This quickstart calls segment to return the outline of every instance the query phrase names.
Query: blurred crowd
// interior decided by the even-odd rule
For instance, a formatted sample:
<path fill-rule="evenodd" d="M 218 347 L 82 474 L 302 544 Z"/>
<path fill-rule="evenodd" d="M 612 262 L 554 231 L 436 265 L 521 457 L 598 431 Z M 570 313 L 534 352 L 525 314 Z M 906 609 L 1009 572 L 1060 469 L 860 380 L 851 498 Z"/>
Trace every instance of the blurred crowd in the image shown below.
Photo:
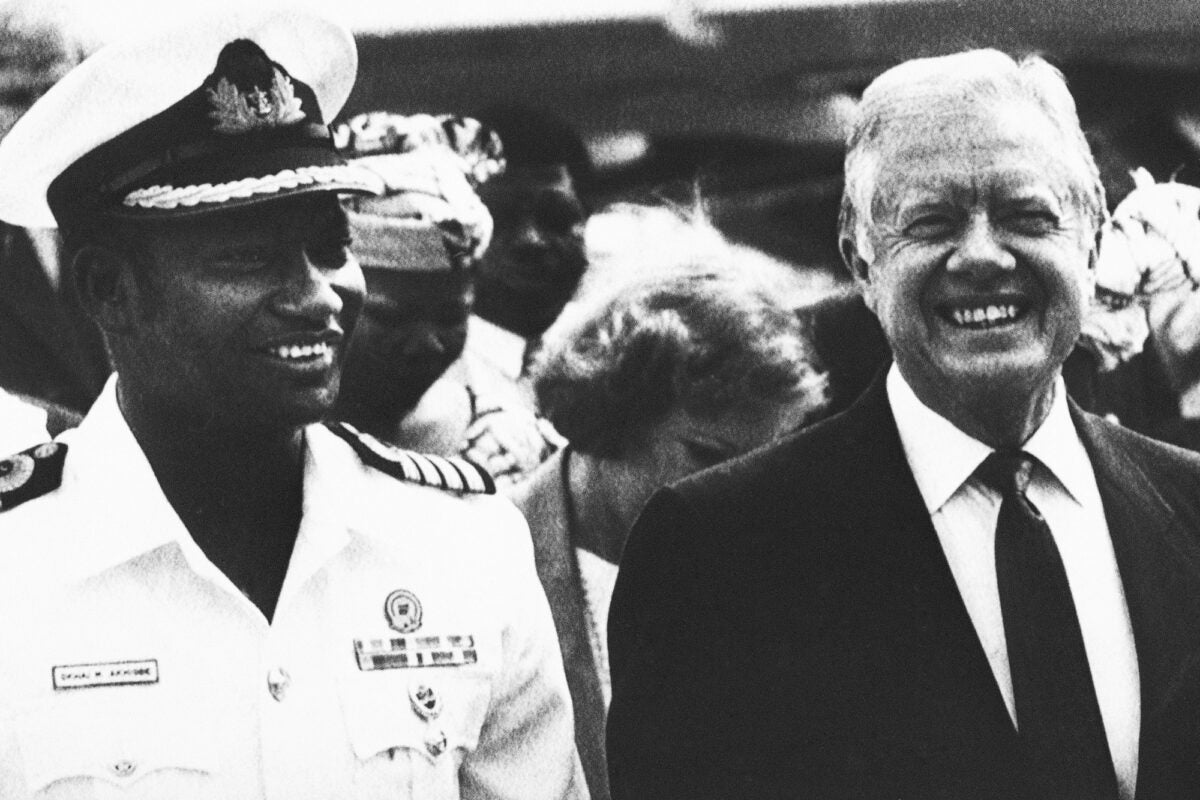
<path fill-rule="evenodd" d="M 521 511 L 529 527 L 536 569 L 553 617 L 573 707 L 576 744 L 591 797 L 609 797 L 604 729 L 612 693 L 606 632 L 609 607 L 627 537 L 648 499 L 662 486 L 745 455 L 847 409 L 892 362 L 885 333 L 849 279 L 777 258 L 725 235 L 708 219 L 703 195 L 684 205 L 614 202 L 595 208 L 594 174 L 584 142 L 548 108 L 500 106 L 482 109 L 376 110 L 334 124 L 333 143 L 342 158 L 379 176 L 383 193 L 342 197 L 354 253 L 365 277 L 364 309 L 347 351 L 339 396 L 327 417 L 387 447 L 479 464 Z M 1081 407 L 1165 442 L 1200 449 L 1200 191 L 1140 170 L 1131 190 L 1111 191 L 1095 271 L 1097 282 L 1077 345 L 1063 368 L 1068 392 Z M 76 427 L 100 394 L 113 367 L 102 337 L 82 309 L 58 231 L 1 223 L 0 248 L 0 445 L 15 453 Z M 0 136 L 84 55 L 81 45 L 36 13 L 36 3 L 0 7 Z"/>

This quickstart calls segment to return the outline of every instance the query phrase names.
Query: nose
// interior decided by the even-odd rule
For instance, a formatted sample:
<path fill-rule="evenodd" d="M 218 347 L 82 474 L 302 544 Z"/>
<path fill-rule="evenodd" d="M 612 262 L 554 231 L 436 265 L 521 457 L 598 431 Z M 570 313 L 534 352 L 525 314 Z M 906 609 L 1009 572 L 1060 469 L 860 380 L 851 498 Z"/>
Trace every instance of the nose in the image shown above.
<path fill-rule="evenodd" d="M 1016 258 L 1005 245 L 987 214 L 981 212 L 972 215 L 960 235 L 948 263 L 948 269 L 953 272 L 968 272 L 977 273 L 1000 272 L 1016 269 Z"/>
<path fill-rule="evenodd" d="M 314 262 L 303 248 L 298 246 L 292 249 L 287 258 L 284 284 L 274 296 L 274 308 L 281 316 L 297 318 L 316 324 L 324 325 L 341 314 L 346 305 L 347 295 L 354 293 L 354 276 L 357 275 L 358 295 L 364 292 L 362 275 L 357 263 L 352 258 L 346 263 L 335 268 Z"/>

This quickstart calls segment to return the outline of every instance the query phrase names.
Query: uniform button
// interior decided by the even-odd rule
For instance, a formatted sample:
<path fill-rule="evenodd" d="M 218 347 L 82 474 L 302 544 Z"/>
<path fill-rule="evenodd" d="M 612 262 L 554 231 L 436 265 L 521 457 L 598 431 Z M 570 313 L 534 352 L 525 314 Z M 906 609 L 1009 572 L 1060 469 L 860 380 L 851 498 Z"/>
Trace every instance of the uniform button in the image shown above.
<path fill-rule="evenodd" d="M 447 738 L 444 732 L 440 730 L 435 730 L 425 739 L 425 744 L 429 753 L 435 758 L 441 755 L 447 748 L 448 743 Z"/>
<path fill-rule="evenodd" d="M 131 775 L 136 771 L 137 767 L 135 762 L 128 760 L 121 760 L 112 765 L 112 772 L 118 777 L 127 777 Z"/>
<path fill-rule="evenodd" d="M 269 691 L 272 697 L 277 701 L 282 701 L 290 684 L 290 676 L 286 670 L 280 667 L 272 667 L 267 674 L 267 682 Z"/>

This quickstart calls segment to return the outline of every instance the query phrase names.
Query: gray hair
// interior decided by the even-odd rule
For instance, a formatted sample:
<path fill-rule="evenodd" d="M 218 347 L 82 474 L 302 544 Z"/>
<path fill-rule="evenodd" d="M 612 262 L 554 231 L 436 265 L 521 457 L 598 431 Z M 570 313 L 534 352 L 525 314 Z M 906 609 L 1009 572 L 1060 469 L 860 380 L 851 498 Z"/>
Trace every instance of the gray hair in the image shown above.
<path fill-rule="evenodd" d="M 852 241 L 861 246 L 866 229 L 871 223 L 880 144 L 903 128 L 913 116 L 923 114 L 930 104 L 983 107 L 1015 102 L 1026 103 L 1041 111 L 1063 136 L 1064 159 L 1078 158 L 1076 174 L 1081 177 L 1072 197 L 1098 230 L 1106 218 L 1105 196 L 1098 169 L 1078 119 L 1075 104 L 1061 72 L 1038 56 L 1025 56 L 1018 61 L 997 50 L 985 49 L 905 62 L 881 74 L 865 89 L 855 122 L 847 138 L 844 187 L 839 218 L 839 240 Z"/>
<path fill-rule="evenodd" d="M 632 241 L 643 243 L 609 255 L 625 264 L 608 266 L 613 285 L 606 292 L 597 287 L 571 305 L 543 338 L 543 347 L 530 369 L 540 409 L 577 450 L 600 457 L 622 457 L 643 438 L 646 430 L 677 408 L 704 418 L 753 409 L 761 404 L 793 402 L 815 415 L 825 406 L 827 382 L 795 304 L 808 296 L 796 272 L 749 248 L 731 244 L 703 219 L 677 218 L 681 233 L 690 229 L 695 235 L 689 244 L 653 254 L 656 226 L 645 229 L 634 223 Z M 633 223 L 647 222 L 657 215 L 626 210 Z"/>

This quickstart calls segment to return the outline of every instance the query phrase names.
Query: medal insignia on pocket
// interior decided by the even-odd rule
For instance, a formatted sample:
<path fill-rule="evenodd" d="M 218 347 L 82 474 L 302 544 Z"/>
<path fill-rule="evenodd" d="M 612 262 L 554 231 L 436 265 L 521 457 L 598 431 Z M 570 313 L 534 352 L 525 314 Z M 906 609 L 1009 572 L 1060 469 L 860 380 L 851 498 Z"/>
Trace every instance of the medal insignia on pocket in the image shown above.
<path fill-rule="evenodd" d="M 422 623 L 422 605 L 414 593 L 405 589 L 398 589 L 388 595 L 385 602 L 385 616 L 390 627 L 401 633 L 410 633 L 418 630 Z"/>

